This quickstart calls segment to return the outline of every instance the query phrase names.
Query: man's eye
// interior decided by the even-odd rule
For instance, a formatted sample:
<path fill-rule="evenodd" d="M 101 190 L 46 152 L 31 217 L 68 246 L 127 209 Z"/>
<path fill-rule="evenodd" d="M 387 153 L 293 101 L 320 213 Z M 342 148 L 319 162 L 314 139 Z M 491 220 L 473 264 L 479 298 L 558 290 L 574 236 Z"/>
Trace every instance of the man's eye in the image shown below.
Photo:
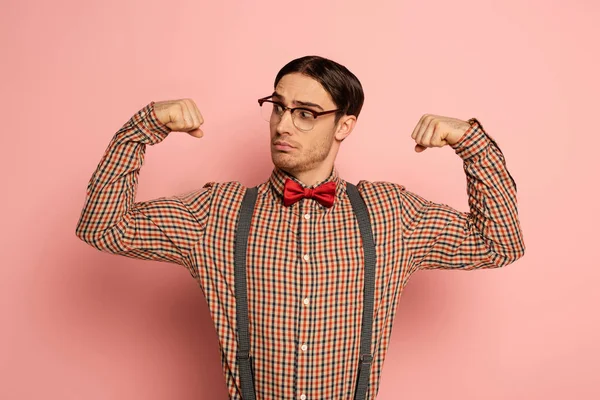
<path fill-rule="evenodd" d="M 274 106 L 275 111 L 278 113 L 282 113 L 284 108 L 283 107 L 282 105 L 275 103 Z"/>
<path fill-rule="evenodd" d="M 304 119 L 314 119 L 314 115 L 311 112 L 307 111 L 300 110 L 300 117 Z"/>

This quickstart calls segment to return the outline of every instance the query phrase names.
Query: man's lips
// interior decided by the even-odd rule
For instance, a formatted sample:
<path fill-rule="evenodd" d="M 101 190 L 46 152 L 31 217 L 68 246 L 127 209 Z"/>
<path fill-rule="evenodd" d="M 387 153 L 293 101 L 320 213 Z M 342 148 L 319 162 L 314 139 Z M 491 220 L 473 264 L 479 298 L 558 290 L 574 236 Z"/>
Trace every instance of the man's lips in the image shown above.
<path fill-rule="evenodd" d="M 274 141 L 274 146 L 279 150 L 289 150 L 295 148 L 294 146 L 289 143 L 281 141 L 276 141 L 275 143 Z"/>

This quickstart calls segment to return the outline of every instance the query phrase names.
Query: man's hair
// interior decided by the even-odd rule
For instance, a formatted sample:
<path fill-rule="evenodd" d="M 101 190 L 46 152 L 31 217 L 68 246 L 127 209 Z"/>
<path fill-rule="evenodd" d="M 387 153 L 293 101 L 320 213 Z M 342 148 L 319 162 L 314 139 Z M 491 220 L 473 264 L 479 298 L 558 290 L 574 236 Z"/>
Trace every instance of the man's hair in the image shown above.
<path fill-rule="evenodd" d="M 275 79 L 274 88 L 284 76 L 291 73 L 300 73 L 317 80 L 329 94 L 339 110 L 336 114 L 336 123 L 342 115 L 353 115 L 357 117 L 361 111 L 364 100 L 364 94 L 362 86 L 357 77 L 344 66 L 334 61 L 318 56 L 306 56 L 292 60 L 286 64 L 278 73 Z"/>

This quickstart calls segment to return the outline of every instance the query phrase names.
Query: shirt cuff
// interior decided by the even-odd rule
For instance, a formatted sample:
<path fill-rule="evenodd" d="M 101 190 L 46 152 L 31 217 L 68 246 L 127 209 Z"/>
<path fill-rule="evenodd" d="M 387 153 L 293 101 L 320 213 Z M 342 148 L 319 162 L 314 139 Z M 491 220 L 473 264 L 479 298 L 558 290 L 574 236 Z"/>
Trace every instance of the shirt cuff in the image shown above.
<path fill-rule="evenodd" d="M 480 122 L 477 119 L 473 118 L 470 120 L 471 126 L 457 142 L 451 145 L 451 146 L 460 157 L 464 160 L 469 159 L 484 150 L 490 143 L 494 143 L 493 139 L 485 132 Z"/>
<path fill-rule="evenodd" d="M 172 130 L 160 121 L 157 116 L 154 108 L 155 102 L 153 101 L 137 112 L 134 116 L 132 121 L 134 125 L 148 140 L 150 145 L 156 144 L 164 140 L 171 131 Z"/>

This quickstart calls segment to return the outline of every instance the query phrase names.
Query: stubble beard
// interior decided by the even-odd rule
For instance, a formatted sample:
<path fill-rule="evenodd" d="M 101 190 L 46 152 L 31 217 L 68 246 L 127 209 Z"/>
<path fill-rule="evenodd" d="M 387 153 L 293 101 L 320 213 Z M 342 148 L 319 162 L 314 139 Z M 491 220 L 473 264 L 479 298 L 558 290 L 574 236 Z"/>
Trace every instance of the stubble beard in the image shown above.
<path fill-rule="evenodd" d="M 272 160 L 275 166 L 291 174 L 300 173 L 312 170 L 327 159 L 333 143 L 333 135 L 330 137 L 326 138 L 323 142 L 310 149 L 308 153 L 299 155 L 295 155 L 275 150 L 271 150 Z"/>

